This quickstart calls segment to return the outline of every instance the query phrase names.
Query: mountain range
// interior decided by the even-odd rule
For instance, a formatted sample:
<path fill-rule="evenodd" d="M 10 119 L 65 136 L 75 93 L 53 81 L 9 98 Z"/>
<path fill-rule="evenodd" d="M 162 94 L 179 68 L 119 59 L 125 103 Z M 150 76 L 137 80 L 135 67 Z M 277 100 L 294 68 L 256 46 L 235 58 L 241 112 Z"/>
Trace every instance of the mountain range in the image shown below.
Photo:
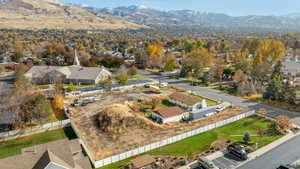
<path fill-rule="evenodd" d="M 293 14 L 281 16 L 261 16 L 257 15 L 239 16 L 236 17 L 227 15 L 226 14 L 216 13 L 203 12 L 191 10 L 178 10 L 164 11 L 151 8 L 143 6 L 129 6 L 127 7 L 107 8 L 103 8 L 99 9 L 91 7 L 84 7 L 93 13 L 100 13 L 120 17 L 132 22 L 139 24 L 148 25 L 189 25 L 187 26 L 195 25 L 211 27 L 242 27 L 246 27 L 276 29 L 300 29 L 300 14 L 295 13 Z"/>
<path fill-rule="evenodd" d="M 130 6 L 111 8 L 99 8 L 63 3 L 58 0 L 0 0 L 0 29 L 77 29 L 93 30 L 110 29 L 133 29 L 148 28 L 158 26 L 192 26 L 222 28 L 257 28 L 264 29 L 296 31 L 300 30 L 300 13 L 295 13 L 287 15 L 277 16 L 261 16 L 257 15 L 239 16 L 232 16 L 220 13 L 203 12 L 191 10 L 175 10 L 165 11 L 147 7 L 145 6 Z"/>
<path fill-rule="evenodd" d="M 85 29 L 89 30 L 100 29 L 138 29 L 144 27 L 121 18 L 110 15 L 102 14 L 97 15 L 97 16 L 86 10 L 75 6 L 63 3 L 58 0 L 0 0 L 0 29 L 45 29 L 43 28 L 52 29 Z"/>

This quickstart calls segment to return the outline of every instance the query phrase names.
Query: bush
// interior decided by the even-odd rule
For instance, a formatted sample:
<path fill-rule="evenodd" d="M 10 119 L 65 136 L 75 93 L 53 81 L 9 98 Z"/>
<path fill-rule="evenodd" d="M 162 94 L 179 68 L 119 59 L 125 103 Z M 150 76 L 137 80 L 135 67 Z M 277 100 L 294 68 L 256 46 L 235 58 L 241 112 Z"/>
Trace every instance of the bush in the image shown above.
<path fill-rule="evenodd" d="M 140 111 L 145 112 L 146 112 L 147 109 L 151 109 L 151 105 L 141 105 L 140 107 Z"/>
<path fill-rule="evenodd" d="M 282 115 L 278 116 L 276 119 L 276 124 L 275 122 L 276 128 L 276 129 L 278 132 L 283 134 L 286 130 L 291 128 L 292 127 L 292 123 L 290 119 L 289 118 L 289 117 Z"/>
<path fill-rule="evenodd" d="M 119 70 L 116 77 L 116 81 L 117 79 L 119 83 L 123 84 L 127 84 L 129 79 L 127 72 L 124 70 Z"/>
<path fill-rule="evenodd" d="M 247 131 L 244 135 L 243 139 L 246 144 L 247 144 L 251 141 L 251 137 L 249 133 Z"/>
<path fill-rule="evenodd" d="M 133 66 L 128 70 L 127 74 L 128 72 L 128 75 L 133 76 L 133 75 L 137 75 L 138 73 L 138 69 L 134 66 Z"/>
<path fill-rule="evenodd" d="M 263 128 L 260 128 L 258 132 L 258 134 L 261 138 L 262 137 L 265 135 L 265 132 Z"/>
<path fill-rule="evenodd" d="M 73 85 L 72 85 L 68 87 L 67 90 L 69 92 L 73 92 L 77 90 L 77 87 Z"/>
<path fill-rule="evenodd" d="M 266 109 L 262 108 L 258 110 L 257 113 L 261 115 L 266 116 L 268 112 Z"/>

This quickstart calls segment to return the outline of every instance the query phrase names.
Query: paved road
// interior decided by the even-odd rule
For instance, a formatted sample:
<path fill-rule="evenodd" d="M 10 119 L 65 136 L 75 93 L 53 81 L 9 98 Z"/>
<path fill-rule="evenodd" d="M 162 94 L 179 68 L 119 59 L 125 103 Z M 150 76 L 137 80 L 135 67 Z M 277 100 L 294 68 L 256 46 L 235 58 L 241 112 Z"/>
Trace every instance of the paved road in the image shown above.
<path fill-rule="evenodd" d="M 196 92 L 201 95 L 215 100 L 226 101 L 238 106 L 257 110 L 263 108 L 267 109 L 268 111 L 268 116 L 273 118 L 279 115 L 286 115 L 292 119 L 294 123 L 300 126 L 300 113 L 294 112 L 289 111 L 280 109 L 266 105 L 253 102 L 249 101 L 249 100 L 234 96 L 226 94 L 222 92 L 208 88 L 204 87 L 191 86 L 190 84 L 185 82 L 181 80 L 170 79 L 169 77 L 165 77 L 158 75 L 153 75 L 148 73 L 142 72 L 142 75 L 146 76 L 146 77 L 167 82 L 172 85 Z"/>
<path fill-rule="evenodd" d="M 275 148 L 256 159 L 253 160 L 238 168 L 241 169 L 276 169 L 278 166 L 292 163 L 300 159 L 300 145 L 299 147 L 300 140 L 300 136 L 298 136 L 294 138 Z"/>

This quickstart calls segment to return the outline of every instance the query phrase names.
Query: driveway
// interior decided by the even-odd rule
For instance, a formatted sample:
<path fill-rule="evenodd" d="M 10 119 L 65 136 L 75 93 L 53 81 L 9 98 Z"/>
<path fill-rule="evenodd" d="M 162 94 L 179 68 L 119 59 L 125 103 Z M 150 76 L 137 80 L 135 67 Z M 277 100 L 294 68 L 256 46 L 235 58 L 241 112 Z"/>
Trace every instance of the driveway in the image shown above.
<path fill-rule="evenodd" d="M 217 166 L 221 169 L 234 169 L 239 165 L 245 161 L 243 161 L 241 160 L 235 156 L 227 152 L 224 155 L 224 156 L 219 157 L 213 160 L 212 160 L 216 166 Z"/>
<path fill-rule="evenodd" d="M 169 77 L 159 76 L 161 75 L 155 75 L 145 72 L 141 72 L 142 75 L 156 80 L 160 80 L 164 82 L 168 82 L 171 85 L 193 91 L 199 94 L 200 95 L 216 100 L 229 102 L 235 105 L 253 110 L 257 110 L 263 108 L 267 110 L 268 110 L 268 116 L 273 118 L 279 115 L 286 115 L 292 119 L 294 123 L 300 126 L 300 113 L 290 111 L 281 109 L 258 103 L 249 101 L 249 100 L 234 96 L 212 89 L 205 87 L 192 86 L 188 83 L 181 80 L 170 79 Z"/>

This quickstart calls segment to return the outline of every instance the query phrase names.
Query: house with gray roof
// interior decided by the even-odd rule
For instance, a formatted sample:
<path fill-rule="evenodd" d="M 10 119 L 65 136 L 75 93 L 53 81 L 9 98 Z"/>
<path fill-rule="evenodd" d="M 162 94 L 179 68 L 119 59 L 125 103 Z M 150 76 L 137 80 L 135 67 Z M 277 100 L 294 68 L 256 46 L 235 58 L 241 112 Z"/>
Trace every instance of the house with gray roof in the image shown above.
<path fill-rule="evenodd" d="M 22 154 L 2 159 L 0 159 L 0 168 L 11 169 L 92 169 L 92 167 L 88 157 L 84 156 L 82 152 L 81 146 L 78 139 L 72 140 L 62 139 L 64 140 L 60 140 L 51 142 L 44 144 L 22 149 Z"/>
<path fill-rule="evenodd" d="M 63 83 L 80 85 L 81 84 L 96 84 L 102 81 L 106 80 L 112 76 L 111 72 L 110 72 L 106 69 L 103 67 L 85 67 L 74 65 L 72 66 L 33 66 L 29 71 L 25 73 L 25 77 L 31 82 L 37 84 L 53 84 L 58 79 L 62 79 Z"/>
<path fill-rule="evenodd" d="M 96 84 L 102 81 L 104 81 L 111 77 L 113 75 L 106 68 L 102 67 L 82 67 L 78 58 L 76 50 L 75 49 L 75 53 L 74 64 L 71 66 L 33 66 L 29 71 L 25 73 L 25 77 L 32 83 L 39 84 L 51 84 L 55 83 L 56 80 L 62 80 L 63 83 L 81 85 L 81 84 L 85 84 L 89 85 L 92 84 Z"/>
<path fill-rule="evenodd" d="M 283 73 L 285 76 L 292 77 L 300 77 L 300 63 L 293 61 L 287 61 L 283 62 Z"/>

